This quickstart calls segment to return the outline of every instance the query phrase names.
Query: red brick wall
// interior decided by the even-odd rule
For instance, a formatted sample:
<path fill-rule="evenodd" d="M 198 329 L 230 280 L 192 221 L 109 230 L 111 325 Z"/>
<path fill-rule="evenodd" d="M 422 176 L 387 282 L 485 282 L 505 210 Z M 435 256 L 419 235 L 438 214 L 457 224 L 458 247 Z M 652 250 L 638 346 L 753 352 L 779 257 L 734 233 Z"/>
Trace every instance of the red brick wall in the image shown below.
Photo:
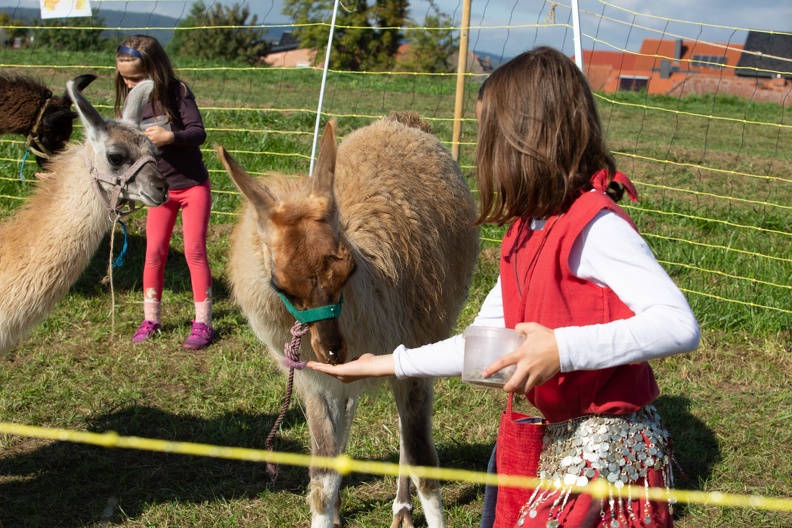
<path fill-rule="evenodd" d="M 721 95 L 729 94 L 759 102 L 773 102 L 787 106 L 792 106 L 792 82 L 781 79 L 764 79 L 733 77 L 726 77 L 697 75 L 688 77 L 685 81 L 678 84 L 666 95 L 678 96 L 683 95 L 716 93 Z"/>

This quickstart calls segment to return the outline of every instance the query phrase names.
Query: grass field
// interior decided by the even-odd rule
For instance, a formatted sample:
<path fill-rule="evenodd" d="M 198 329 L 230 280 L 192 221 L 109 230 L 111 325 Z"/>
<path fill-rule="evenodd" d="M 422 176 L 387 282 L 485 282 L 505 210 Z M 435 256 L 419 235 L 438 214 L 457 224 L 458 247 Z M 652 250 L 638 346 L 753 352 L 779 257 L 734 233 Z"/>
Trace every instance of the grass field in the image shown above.
<path fill-rule="evenodd" d="M 677 475 L 678 488 L 792 498 L 792 434 L 787 426 L 792 413 L 792 337 L 790 333 L 792 233 L 790 229 L 792 131 L 783 108 L 724 97 L 648 98 L 642 93 L 617 97 L 599 94 L 603 119 L 620 167 L 636 181 L 642 199 L 627 208 L 658 257 L 685 292 L 702 325 L 703 342 L 698 352 L 652 362 L 662 391 L 657 406 L 667 423 L 685 479 Z M 215 193 L 209 247 L 215 285 L 217 341 L 204 352 L 182 350 L 194 309 L 178 225 L 166 271 L 162 335 L 145 345 L 132 346 L 130 339 L 142 316 L 141 283 L 144 246 L 144 213 L 130 218 L 127 263 L 113 273 L 113 292 L 103 283 L 110 247 L 108 236 L 76 285 L 45 321 L 13 351 L 0 358 L 0 421 L 49 427 L 261 449 L 282 404 L 286 380 L 251 333 L 229 296 L 225 271 L 229 240 L 239 199 L 211 149 L 212 142 L 226 146 L 251 174 L 275 170 L 296 174 L 308 168 L 320 73 L 257 69 L 224 70 L 213 64 L 181 63 L 181 74 L 197 95 L 210 138 L 204 153 Z M 0 519 L 5 527 L 274 527 L 309 526 L 310 518 L 305 500 L 308 469 L 283 466 L 277 480 L 271 484 L 262 464 L 90 446 L 7 435 L 0 438 Z M 454 78 L 333 74 L 329 79 L 324 111 L 337 118 L 341 136 L 391 110 L 415 110 L 428 117 L 442 141 L 451 142 Z M 467 387 L 454 378 L 436 381 L 434 433 L 443 467 L 485 470 L 505 394 Z M 111 115 L 110 59 L 103 56 L 1 51 L 1 63 L 23 65 L 54 87 L 87 70 L 100 76 L 84 93 L 107 116 Z M 399 456 L 395 407 L 386 390 L 362 399 L 348 450 L 352 458 L 395 462 Z M 342 513 L 347 527 L 390 526 L 394 478 L 352 473 L 342 489 Z M 695 504 L 678 507 L 677 527 L 792 527 L 792 513 Z M 27 163 L 20 182 L 21 138 L 6 136 L 0 139 L 0 217 L 9 217 L 35 184 L 33 162 Z M 448 482 L 442 487 L 447 520 L 450 527 L 478 526 L 483 496 L 481 485 Z M 496 276 L 500 228 L 484 229 L 482 251 L 469 301 L 456 327 L 468 325 Z M 308 453 L 308 433 L 299 401 L 292 405 L 275 443 L 279 451 Z M 472 112 L 476 86 L 467 94 L 461 163 L 472 184 L 475 125 Z M 119 253 L 120 231 L 116 233 L 114 252 Z M 425 525 L 418 505 L 418 525 Z"/>

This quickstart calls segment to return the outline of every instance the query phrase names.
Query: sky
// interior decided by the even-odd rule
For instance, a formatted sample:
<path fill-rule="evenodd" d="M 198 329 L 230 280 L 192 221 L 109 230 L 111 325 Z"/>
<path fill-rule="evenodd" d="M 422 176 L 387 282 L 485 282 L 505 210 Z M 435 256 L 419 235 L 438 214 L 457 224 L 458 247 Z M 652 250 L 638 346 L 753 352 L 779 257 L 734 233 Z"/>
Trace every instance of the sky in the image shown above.
<path fill-rule="evenodd" d="M 579 0 L 580 17 L 583 34 L 581 41 L 582 49 L 624 49 L 637 51 L 644 37 L 744 43 L 747 29 L 776 31 L 792 33 L 792 0 Z M 541 0 L 471 0 L 471 17 L 470 48 L 498 56 L 510 57 L 538 45 L 552 45 L 571 55 L 574 51 L 572 33 L 566 25 L 572 25 L 571 0 L 563 0 L 551 11 L 552 2 Z M 195 0 L 90 0 L 92 7 L 101 10 L 124 10 L 161 14 L 179 18 L 187 16 Z M 282 0 L 222 0 L 223 5 L 242 4 L 248 6 L 261 24 L 281 24 L 290 22 L 281 12 Z M 457 25 L 462 21 L 462 0 L 433 0 L 441 11 L 452 16 Z M 429 0 L 411 0 L 411 17 L 420 23 L 429 9 Z M 38 8 L 40 0 L 0 0 L 0 6 Z M 203 0 L 205 5 L 212 5 L 215 0 Z"/>

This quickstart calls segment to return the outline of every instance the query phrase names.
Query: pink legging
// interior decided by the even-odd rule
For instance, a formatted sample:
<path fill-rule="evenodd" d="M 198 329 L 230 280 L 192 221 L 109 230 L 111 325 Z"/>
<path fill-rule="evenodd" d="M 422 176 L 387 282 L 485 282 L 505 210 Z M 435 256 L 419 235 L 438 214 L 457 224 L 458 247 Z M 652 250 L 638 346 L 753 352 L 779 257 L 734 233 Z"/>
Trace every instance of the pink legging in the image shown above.
<path fill-rule="evenodd" d="M 164 284 L 164 270 L 168 255 L 170 240 L 180 207 L 182 211 L 182 217 L 185 258 L 190 271 L 194 302 L 203 302 L 211 297 L 212 278 L 207 256 L 206 243 L 209 218 L 211 207 L 211 194 L 209 181 L 187 189 L 169 191 L 169 200 L 161 206 L 148 208 L 146 226 L 146 254 L 143 279 L 144 298 L 151 299 L 152 290 L 157 301 L 161 301 Z"/>

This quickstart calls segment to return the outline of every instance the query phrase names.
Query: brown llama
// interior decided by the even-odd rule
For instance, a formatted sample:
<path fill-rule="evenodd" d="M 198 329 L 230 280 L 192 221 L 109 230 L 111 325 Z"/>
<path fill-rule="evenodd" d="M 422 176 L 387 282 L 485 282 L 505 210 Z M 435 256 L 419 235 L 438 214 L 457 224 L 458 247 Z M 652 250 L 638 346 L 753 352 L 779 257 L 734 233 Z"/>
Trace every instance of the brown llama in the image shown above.
<path fill-rule="evenodd" d="M 447 149 L 432 135 L 420 129 L 423 124 L 415 114 L 399 114 L 354 131 L 337 147 L 333 122 L 326 126 L 313 177 L 292 178 L 277 174 L 255 181 L 219 146 L 218 155 L 247 201 L 240 221 L 233 234 L 228 269 L 233 295 L 245 314 L 253 331 L 281 364 L 285 343 L 289 343 L 294 319 L 279 296 L 283 296 L 299 311 L 343 303 L 338 316 L 309 323 L 310 339 L 302 339 L 301 358 L 341 364 L 365 353 L 390 353 L 399 343 L 414 347 L 448 337 L 466 298 L 478 251 L 478 229 L 474 227 L 475 207 L 468 185 Z M 306 369 L 295 373 L 294 384 L 305 406 L 313 456 L 335 457 L 345 451 L 359 395 L 379 384 L 377 378 L 344 384 L 328 376 Z M 394 379 L 390 380 L 399 414 L 401 465 L 438 466 L 438 459 L 432 438 L 433 386 L 432 379 Z M 414 481 L 429 527 L 445 526 L 439 481 L 401 475 L 393 507 L 393 527 L 413 527 L 410 482 Z M 312 467 L 308 496 L 313 528 L 340 526 L 339 497 L 341 475 L 329 469 Z"/>
<path fill-rule="evenodd" d="M 72 135 L 73 122 L 79 114 L 71 110 L 72 100 L 67 91 L 61 96 L 56 96 L 40 81 L 32 77 L 14 73 L 0 73 L 0 134 L 20 134 L 26 137 L 26 144 L 35 155 L 39 166 L 47 159 L 64 148 Z M 91 74 L 84 74 L 73 79 L 75 87 L 80 92 L 97 77 Z"/>
<path fill-rule="evenodd" d="M 25 204 L 12 217 L 0 224 L 0 308 L 0 353 L 9 350 L 52 310 L 57 301 L 64 296 L 85 268 L 112 225 L 121 200 L 139 201 L 146 205 L 160 205 L 167 200 L 167 182 L 156 167 L 156 148 L 138 127 L 143 108 L 153 87 L 152 81 L 145 81 L 130 92 L 121 120 L 106 122 L 77 89 L 75 81 L 68 81 L 67 91 L 74 102 L 85 131 L 86 141 L 81 144 L 71 144 L 48 161 L 48 171 Z"/>

